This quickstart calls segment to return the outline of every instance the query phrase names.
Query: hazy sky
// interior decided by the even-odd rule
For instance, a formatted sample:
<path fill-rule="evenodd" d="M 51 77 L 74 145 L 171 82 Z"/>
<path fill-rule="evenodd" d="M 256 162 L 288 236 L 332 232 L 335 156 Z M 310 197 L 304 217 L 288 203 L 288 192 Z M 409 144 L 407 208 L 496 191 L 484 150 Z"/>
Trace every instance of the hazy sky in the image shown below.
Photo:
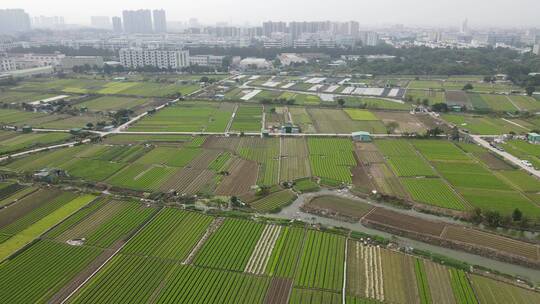
<path fill-rule="evenodd" d="M 533 26 L 540 27 L 540 0 L 325 0 L 173 0 L 9 0 L 0 0 L 0 8 L 22 8 L 32 15 L 57 15 L 65 17 L 66 22 L 88 24 L 91 15 L 103 15 L 108 16 L 121 15 L 122 9 L 155 8 L 164 8 L 167 12 L 168 20 L 183 21 L 193 17 L 205 23 L 226 22 L 242 25 L 246 23 L 257 24 L 265 20 L 331 20 L 335 21 L 355 20 L 364 25 L 377 25 L 393 23 L 402 23 L 408 25 L 459 25 L 467 16 L 470 26 L 497 26 L 512 27 Z"/>

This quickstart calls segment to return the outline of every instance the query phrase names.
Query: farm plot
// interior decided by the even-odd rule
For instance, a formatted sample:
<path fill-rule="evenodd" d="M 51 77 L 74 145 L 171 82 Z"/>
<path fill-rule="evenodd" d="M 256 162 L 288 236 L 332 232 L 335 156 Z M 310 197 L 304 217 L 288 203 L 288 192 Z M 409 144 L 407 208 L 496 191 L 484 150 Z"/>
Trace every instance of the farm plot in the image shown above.
<path fill-rule="evenodd" d="M 471 108 L 471 104 L 469 101 L 467 93 L 463 91 L 447 91 L 445 92 L 446 98 L 446 102 L 451 105 L 455 105 L 466 106 L 467 108 Z"/>
<path fill-rule="evenodd" d="M 225 176 L 217 188 L 215 193 L 219 195 L 227 195 L 227 196 L 243 194 L 249 192 L 252 186 L 256 184 L 258 172 L 258 164 L 253 161 L 249 161 L 238 158 L 234 158 L 231 163 L 229 170 L 229 175 Z"/>
<path fill-rule="evenodd" d="M 407 198 L 408 194 L 401 183 L 399 179 L 393 174 L 391 169 L 387 165 L 383 163 L 376 163 L 369 166 L 369 173 L 373 178 L 375 185 L 377 191 L 383 193 L 394 196 L 402 198 Z"/>
<path fill-rule="evenodd" d="M 5 154 L 21 150 L 26 149 L 32 148 L 54 143 L 59 143 L 65 141 L 71 137 L 71 135 L 67 133 L 41 133 L 23 134 L 12 132 L 0 132 L 0 154 Z"/>
<path fill-rule="evenodd" d="M 4 103 L 8 104 L 13 103 L 23 103 L 23 102 L 27 103 L 36 101 L 46 99 L 57 96 L 57 94 L 50 94 L 31 92 L 8 91 L 3 91 L 0 97 L 0 103 Z"/>
<path fill-rule="evenodd" d="M 462 270 L 452 269 L 449 269 L 451 280 L 451 284 L 454 294 L 455 300 L 456 298 L 457 303 L 472 304 L 477 304 L 478 302 L 475 296 L 475 293 L 472 288 L 470 284 L 466 274 Z"/>
<path fill-rule="evenodd" d="M 131 254 L 145 256 L 150 256 L 168 259 L 173 259 L 181 261 L 185 260 L 192 249 L 202 237 L 212 221 L 212 217 L 197 213 L 183 211 L 171 208 L 166 208 L 159 213 L 155 218 L 122 249 L 122 254 Z"/>
<path fill-rule="evenodd" d="M 305 234 L 305 229 L 294 227 L 282 227 L 281 232 L 275 244 L 267 265 L 265 272 L 267 275 L 279 277 L 283 277 L 292 279 L 296 271 L 297 263 L 302 246 Z"/>
<path fill-rule="evenodd" d="M 401 181 L 414 200 L 423 203 L 444 208 L 458 210 L 467 210 L 467 207 L 459 196 L 443 181 L 439 178 L 402 178 Z"/>
<path fill-rule="evenodd" d="M 63 225 L 52 231 L 49 237 L 54 236 L 56 240 L 65 242 L 66 241 L 76 239 L 84 239 L 84 244 L 87 245 L 107 248 L 112 245 L 118 240 L 121 240 L 130 234 L 135 229 L 144 223 L 150 216 L 156 212 L 156 208 L 146 207 L 136 202 L 109 200 L 91 214 L 70 225 Z"/>
<path fill-rule="evenodd" d="M 106 182 L 114 186 L 136 190 L 151 191 L 159 189 L 160 185 L 173 175 L 177 169 L 168 167 L 152 165 L 146 165 L 133 163 L 109 178 Z"/>
<path fill-rule="evenodd" d="M 240 271 L 244 271 L 255 247 L 264 229 L 264 225 L 258 224 L 253 222 L 234 219 L 227 219 L 221 227 L 208 239 L 195 258 L 194 264 L 200 266 Z"/>
<path fill-rule="evenodd" d="M 291 291 L 292 285 L 292 280 L 283 278 L 274 277 L 272 279 L 265 298 L 264 301 L 265 304 L 282 304 L 288 303 L 289 295 Z"/>
<path fill-rule="evenodd" d="M 215 186 L 216 181 L 215 180 L 216 175 L 214 171 L 208 170 L 196 169 L 187 167 L 179 170 L 160 186 L 163 191 L 167 191 L 174 190 L 181 193 L 194 194 L 201 192 L 207 191 L 211 191 Z"/>
<path fill-rule="evenodd" d="M 301 255 L 301 259 L 299 263 L 299 268 L 295 277 L 295 286 L 310 288 L 319 288 L 331 290 L 340 291 L 343 283 L 343 271 L 345 243 L 345 238 L 341 236 L 309 230 L 307 234 Z"/>
<path fill-rule="evenodd" d="M 69 301 L 72 303 L 121 303 L 148 302 L 151 297 L 162 281 L 175 265 L 173 262 L 159 259 L 149 259 L 142 257 L 117 255 L 95 276 Z"/>
<path fill-rule="evenodd" d="M 396 174 L 396 175 L 401 177 L 416 176 L 437 176 L 436 174 L 429 164 L 415 151 L 413 146 L 408 142 L 404 140 L 382 140 L 375 142 L 379 150 L 387 158 L 387 162 Z"/>
<path fill-rule="evenodd" d="M 231 130 L 242 132 L 250 132 L 248 131 L 256 132 L 260 131 L 262 127 L 261 121 L 262 117 L 262 107 L 258 106 L 241 105 L 238 109 L 234 118 L 233 122 L 231 126 Z"/>
<path fill-rule="evenodd" d="M 76 108 L 86 108 L 90 111 L 95 112 L 100 112 L 117 111 L 121 109 L 133 109 L 143 105 L 148 102 L 148 100 L 135 98 L 121 97 L 99 97 L 75 105 Z"/>
<path fill-rule="evenodd" d="M 372 246 L 363 246 L 359 241 L 349 241 L 347 257 L 347 285 L 346 290 L 348 295 L 352 295 L 357 297 L 375 299 L 380 301 L 384 301 L 384 280 L 382 270 L 381 248 Z"/>
<path fill-rule="evenodd" d="M 414 90 L 408 89 L 406 92 L 406 98 L 409 98 L 413 100 L 411 101 L 418 102 L 422 102 L 426 99 L 430 105 L 436 104 L 439 103 L 444 103 L 446 102 L 445 93 L 441 91 L 433 90 Z"/>
<path fill-rule="evenodd" d="M 266 225 L 259 240 L 256 245 L 244 271 L 244 272 L 258 275 L 260 274 L 264 274 L 268 263 L 277 240 L 280 234 L 282 227 L 275 225 Z"/>
<path fill-rule="evenodd" d="M 439 237 L 446 225 L 440 222 L 431 221 L 408 215 L 382 208 L 377 208 L 368 214 L 364 219 L 365 220 L 380 225 L 392 227 L 402 230 L 404 230 L 422 234 L 426 234 Z"/>
<path fill-rule="evenodd" d="M 469 156 L 468 156 L 454 144 L 448 141 L 436 140 L 414 140 L 412 142 L 415 148 L 421 152 L 427 159 L 431 161 L 438 160 L 454 161 L 465 160 L 470 160 Z"/>
<path fill-rule="evenodd" d="M 520 134 L 528 131 L 528 129 L 520 127 L 514 124 L 509 123 L 501 118 L 486 116 L 475 115 L 453 114 L 443 114 L 442 118 L 462 129 L 464 129 L 474 134 L 483 135 L 489 135 L 506 134 L 512 132 Z"/>
<path fill-rule="evenodd" d="M 105 161 L 89 159 L 79 159 L 75 158 L 70 161 L 60 166 L 63 169 L 71 176 L 93 181 L 103 181 L 123 168 L 125 164 L 111 162 L 109 161 Z"/>
<path fill-rule="evenodd" d="M 411 114 L 407 112 L 397 112 L 381 111 L 373 112 L 376 117 L 380 120 L 386 125 L 393 123 L 397 123 L 397 127 L 394 133 L 402 133 L 406 132 L 411 133 L 422 133 L 427 130 L 427 126 L 420 120 L 416 116 Z"/>
<path fill-rule="evenodd" d="M 170 273 L 157 297 L 156 303 L 225 303 L 237 303 L 242 304 L 263 303 L 270 284 L 270 279 L 266 277 L 245 275 L 240 273 L 226 272 L 209 269 L 186 266 L 176 266 Z"/>
<path fill-rule="evenodd" d="M 505 180 L 524 192 L 540 192 L 540 181 L 536 178 L 521 170 L 506 170 L 502 171 L 499 171 L 495 174 L 502 176 Z"/>
<path fill-rule="evenodd" d="M 2 287 L 0 290 L 0 302 L 5 303 L 31 303 L 46 302 L 49 298 L 88 264 L 100 253 L 99 249 L 88 247 L 76 247 L 49 241 L 39 241 L 28 248 L 13 258 L 2 263 L 0 269 L 0 283 Z"/>
<path fill-rule="evenodd" d="M 349 133 L 357 131 L 367 131 L 371 133 L 386 133 L 386 129 L 382 122 L 378 120 L 369 121 L 371 120 L 352 120 L 343 110 L 329 109 L 319 109 L 311 108 L 307 110 L 311 117 L 317 131 L 320 133 L 338 134 Z"/>
<path fill-rule="evenodd" d="M 420 303 L 425 304 L 432 303 L 432 299 L 427 276 L 425 268 L 423 261 L 417 258 L 414 265 L 415 267 L 415 273 L 419 290 Z"/>
<path fill-rule="evenodd" d="M 156 132 L 160 131 L 175 132 L 199 132 L 203 131 L 210 132 L 224 132 L 228 122 L 232 114 L 232 108 L 228 107 L 222 107 L 218 104 L 198 102 L 192 102 L 168 107 L 148 116 L 144 118 L 129 129 L 131 131 L 151 131 Z"/>
<path fill-rule="evenodd" d="M 0 233 L 12 235 L 22 231 L 23 230 L 61 207 L 68 202 L 76 198 L 78 196 L 74 193 L 64 192 L 55 189 L 53 190 L 39 190 L 25 197 L 8 208 L 0 209 Z"/>
<path fill-rule="evenodd" d="M 292 304 L 317 304 L 321 303 L 330 304 L 338 304 L 342 303 L 342 297 L 340 293 L 330 292 L 317 290 L 294 288 L 291 293 L 289 303 Z"/>
<path fill-rule="evenodd" d="M 309 177 L 310 175 L 310 171 L 309 154 L 306 141 L 304 138 L 287 138 L 281 138 L 281 158 L 280 181 L 292 181 L 300 178 Z"/>
<path fill-rule="evenodd" d="M 384 295 L 385 301 L 393 303 L 420 303 L 417 284 L 414 267 L 415 259 L 409 256 L 383 249 L 381 252 L 382 273 L 384 278 L 383 285 Z"/>
<path fill-rule="evenodd" d="M 526 289 L 486 278 L 478 275 L 470 275 L 471 283 L 480 303 L 491 303 L 495 304 L 512 303 L 520 304 L 531 303 L 536 303 L 540 302 L 540 294 L 531 290 Z"/>
<path fill-rule="evenodd" d="M 289 111 L 291 115 L 292 121 L 294 124 L 298 125 L 303 133 L 315 133 L 316 131 L 315 127 L 311 118 L 309 114 L 306 109 L 307 108 L 295 107 L 289 107 Z"/>
<path fill-rule="evenodd" d="M 73 147 L 41 152 L 24 157 L 15 159 L 11 162 L 5 165 L 6 168 L 19 172 L 27 172 L 39 170 L 45 168 L 51 168 L 58 167 L 72 159 L 75 154 L 81 151 L 86 148 L 84 145 Z"/>
<path fill-rule="evenodd" d="M 366 214 L 373 209 L 373 206 L 362 202 L 336 196 L 328 195 L 324 195 L 322 196 L 316 196 L 305 205 L 307 208 L 318 211 L 322 211 L 326 214 L 332 215 L 336 215 L 342 217 L 350 218 L 354 220 L 358 220 Z"/>
<path fill-rule="evenodd" d="M 535 218 L 540 215 L 540 208 L 529 200 L 524 194 L 516 191 L 507 191 L 492 189 L 459 188 L 458 188 L 457 189 L 466 200 L 472 205 L 485 211 L 488 210 L 497 211 L 503 215 L 509 215 L 516 209 L 518 209 L 528 216 Z"/>
<path fill-rule="evenodd" d="M 498 178 L 490 171 L 478 163 L 468 162 L 434 162 L 437 171 L 455 187 L 462 187 L 482 189 L 507 190 L 513 190 L 510 186 L 502 180 Z"/>
<path fill-rule="evenodd" d="M 293 192 L 289 190 L 285 190 L 273 193 L 261 199 L 255 201 L 249 204 L 251 208 L 252 208 L 259 212 L 263 213 L 270 212 L 274 212 L 291 203 L 295 200 L 297 196 Z"/>
<path fill-rule="evenodd" d="M 11 183 L 7 184 L 3 184 L 0 190 L 0 207 L 6 206 L 16 202 L 24 197 L 37 190 L 37 187 L 29 187 L 23 186 L 17 183 Z"/>
<path fill-rule="evenodd" d="M 457 304 L 452 288 L 451 282 L 451 278 L 449 268 L 433 262 L 426 260 L 422 260 L 429 285 L 431 299 L 433 303 L 448 304 Z M 459 303 L 465 303 L 464 301 Z"/>
<path fill-rule="evenodd" d="M 539 246 L 533 244 L 504 237 L 495 234 L 487 233 L 477 230 L 462 227 L 452 226 L 448 226 L 445 232 L 444 237 L 451 240 L 472 244 L 476 246 L 481 246 L 498 250 L 510 254 L 526 258 L 532 260 L 539 260 L 540 258 L 538 252 Z"/>
<path fill-rule="evenodd" d="M 520 109 L 516 108 L 509 98 L 505 95 L 492 95 L 480 94 L 481 97 L 485 102 L 493 111 L 506 112 L 513 112 L 518 110 Z"/>
<path fill-rule="evenodd" d="M 184 167 L 192 161 L 196 157 L 200 154 L 202 150 L 197 148 L 180 148 L 158 147 L 153 149 L 138 159 L 136 163 L 140 164 L 151 165 L 165 165 L 171 167 L 175 167 L 179 168 Z"/>
<path fill-rule="evenodd" d="M 117 144 L 122 145 L 137 144 L 150 143 L 169 144 L 167 143 L 181 144 L 193 140 L 191 135 L 164 134 L 150 134 L 152 135 L 138 134 L 134 135 L 130 134 L 113 134 L 115 135 L 107 136 L 103 141 L 108 144 Z"/>
<path fill-rule="evenodd" d="M 280 143 L 278 138 L 265 138 L 245 137 L 242 138 L 238 147 L 238 154 L 245 159 L 255 161 L 260 164 L 258 176 L 258 183 L 264 185 L 273 185 L 279 183 L 279 173 L 280 167 L 279 160 L 280 156 L 279 147 Z"/>
<path fill-rule="evenodd" d="M 344 109 L 344 110 L 349 116 L 352 120 L 365 121 L 375 121 L 379 120 L 373 113 L 367 110 L 355 109 Z"/>
<path fill-rule="evenodd" d="M 26 216 L 25 216 L 8 226 L 3 227 L 1 231 L 12 231 L 17 233 L 12 237 L 0 244 L 0 260 L 4 259 L 15 252 L 17 250 L 23 247 L 48 230 L 61 222 L 84 206 L 96 198 L 91 195 L 80 195 L 66 202 L 61 206 L 42 215 L 38 218 L 37 214 L 44 211 L 45 208 L 38 208 Z M 7 210 L 12 208 L 6 208 Z"/>
<path fill-rule="evenodd" d="M 309 156 L 312 174 L 319 177 L 339 182 L 350 183 L 352 182 L 350 168 L 356 166 L 357 164 L 353 154 L 353 147 L 351 141 L 346 139 L 330 138 L 309 138 L 308 141 Z"/>
<path fill-rule="evenodd" d="M 533 112 L 534 111 L 540 110 L 540 102 L 534 98 L 533 97 L 517 95 L 508 95 L 510 96 L 506 96 L 511 99 L 513 103 L 517 105 L 521 110 Z"/>

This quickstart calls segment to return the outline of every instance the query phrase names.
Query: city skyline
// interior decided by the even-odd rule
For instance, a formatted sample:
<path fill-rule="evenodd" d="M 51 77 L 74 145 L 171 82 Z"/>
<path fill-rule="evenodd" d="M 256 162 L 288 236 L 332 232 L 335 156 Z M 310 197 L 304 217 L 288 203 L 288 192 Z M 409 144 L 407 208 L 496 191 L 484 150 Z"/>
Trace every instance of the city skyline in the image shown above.
<path fill-rule="evenodd" d="M 256 3 L 243 0 L 231 1 L 202 0 L 180 6 L 172 1 L 165 0 L 147 1 L 142 0 L 109 2 L 95 0 L 91 4 L 79 3 L 74 7 L 64 0 L 52 0 L 43 5 L 37 0 L 4 0 L 1 8 L 23 8 L 32 16 L 63 16 L 68 24 L 90 25 L 90 16 L 121 16 L 123 10 L 154 9 L 164 9 L 167 13 L 167 21 L 186 21 L 191 18 L 196 18 L 206 25 L 221 22 L 237 25 L 257 25 L 267 20 L 282 21 L 319 21 L 328 20 L 337 21 L 354 20 L 363 25 L 381 26 L 388 24 L 402 24 L 410 26 L 458 26 L 467 17 L 471 27 L 540 27 L 540 21 L 535 14 L 540 8 L 540 2 L 533 0 L 518 0 L 511 2 L 478 0 L 474 1 L 458 0 L 448 3 L 435 3 L 425 0 L 407 0 L 403 1 L 387 0 L 374 1 L 370 0 L 338 0 L 331 3 L 315 3 L 305 0 L 284 1 L 278 0 L 268 3 Z M 501 10 L 506 13 L 503 19 L 500 15 Z M 248 9 L 237 9 L 243 6 Z"/>

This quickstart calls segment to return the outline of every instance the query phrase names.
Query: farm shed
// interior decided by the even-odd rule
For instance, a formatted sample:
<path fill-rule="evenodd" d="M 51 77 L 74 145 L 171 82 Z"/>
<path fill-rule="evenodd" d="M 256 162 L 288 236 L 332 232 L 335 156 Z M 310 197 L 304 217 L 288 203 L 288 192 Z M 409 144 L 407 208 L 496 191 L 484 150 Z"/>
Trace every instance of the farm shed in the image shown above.
<path fill-rule="evenodd" d="M 527 140 L 531 143 L 536 144 L 540 144 L 540 134 L 536 133 L 528 133 L 527 136 Z"/>
<path fill-rule="evenodd" d="M 369 142 L 372 140 L 371 136 L 369 132 L 361 131 L 357 131 L 359 132 L 353 132 L 352 135 L 353 141 L 362 142 Z"/>

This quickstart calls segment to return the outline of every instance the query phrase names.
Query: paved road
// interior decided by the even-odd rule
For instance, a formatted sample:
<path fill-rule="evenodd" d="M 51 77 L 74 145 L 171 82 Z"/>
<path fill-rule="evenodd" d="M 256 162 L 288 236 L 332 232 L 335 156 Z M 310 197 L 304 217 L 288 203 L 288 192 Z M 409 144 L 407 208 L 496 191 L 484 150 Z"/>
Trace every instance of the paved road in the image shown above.
<path fill-rule="evenodd" d="M 507 152 L 503 151 L 500 151 L 493 147 L 485 140 L 480 136 L 478 135 L 470 135 L 473 140 L 485 148 L 501 156 L 515 165 L 525 170 L 540 179 L 540 170 L 537 170 L 533 168 L 527 166 L 522 163 L 520 159 Z"/>

